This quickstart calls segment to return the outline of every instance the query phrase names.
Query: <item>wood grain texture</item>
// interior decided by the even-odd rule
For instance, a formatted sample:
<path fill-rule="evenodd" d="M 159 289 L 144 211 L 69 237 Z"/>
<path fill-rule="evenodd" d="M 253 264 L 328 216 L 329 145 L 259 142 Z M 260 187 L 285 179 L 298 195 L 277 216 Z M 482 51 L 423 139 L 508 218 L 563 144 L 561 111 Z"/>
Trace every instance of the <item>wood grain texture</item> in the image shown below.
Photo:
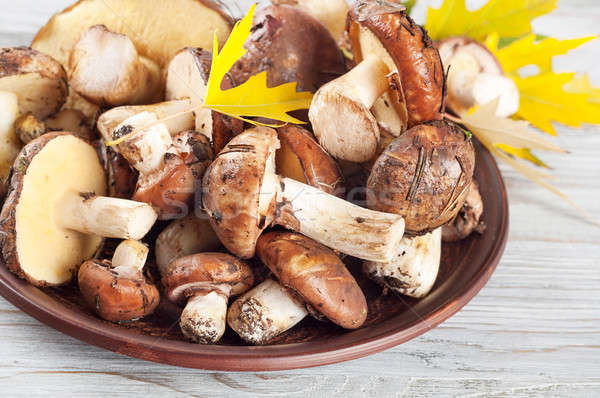
<path fill-rule="evenodd" d="M 599 396 L 600 390 L 600 228 L 584 221 L 579 213 L 551 194 L 527 181 L 508 168 L 503 166 L 511 207 L 511 229 L 509 243 L 502 261 L 492 279 L 476 298 L 455 316 L 427 334 L 403 345 L 373 356 L 341 364 L 306 370 L 251 374 L 206 372 L 169 367 L 128 358 L 77 341 L 41 324 L 0 298 L 0 395 L 4 397 L 68 396 L 96 397 L 142 393 L 148 396 L 199 397 L 262 396 L 317 397 L 325 396 L 342 397 L 362 396 L 391 397 L 444 396 L 495 397 Z M 568 156 L 542 154 L 558 178 L 556 185 L 596 217 L 600 215 L 600 128 L 588 127 L 579 130 L 560 127 L 557 142 L 571 152 Z M 0 46 L 26 44 L 49 16 L 69 3 L 65 0 L 48 2 L 0 0 Z M 565 38 L 599 33 L 600 3 L 595 0 L 562 0 L 556 13 L 539 19 L 535 24 L 537 31 Z M 590 73 L 596 85 L 600 85 L 600 39 L 557 60 L 555 64 L 560 69 L 574 69 Z"/>

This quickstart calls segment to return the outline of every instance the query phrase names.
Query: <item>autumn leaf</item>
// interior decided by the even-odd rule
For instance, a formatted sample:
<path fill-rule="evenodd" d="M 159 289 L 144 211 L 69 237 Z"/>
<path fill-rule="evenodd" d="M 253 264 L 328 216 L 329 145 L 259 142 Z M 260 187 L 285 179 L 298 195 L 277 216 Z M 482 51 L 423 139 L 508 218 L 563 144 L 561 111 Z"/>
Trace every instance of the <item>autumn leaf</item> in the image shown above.
<path fill-rule="evenodd" d="M 498 148 L 512 156 L 525 160 L 537 166 L 549 169 L 551 168 L 544 162 L 532 153 L 531 149 L 525 148 L 518 148 L 512 147 L 508 145 L 502 144 L 495 144 Z"/>
<path fill-rule="evenodd" d="M 493 33 L 486 39 L 485 44 L 496 56 L 506 73 L 515 73 L 524 66 L 531 65 L 537 65 L 541 72 L 548 72 L 552 70 L 552 60 L 554 56 L 566 54 L 567 52 L 580 46 L 585 43 L 597 38 L 597 36 L 593 36 L 568 40 L 559 40 L 552 38 L 548 38 L 538 41 L 538 36 L 534 34 L 530 34 L 516 40 L 500 49 L 498 48 L 499 38 L 499 33 Z"/>
<path fill-rule="evenodd" d="M 312 98 L 312 94 L 308 92 L 296 92 L 297 82 L 289 83 L 271 88 L 267 87 L 267 72 L 265 71 L 251 77 L 244 83 L 236 87 L 226 90 L 221 90 L 221 81 L 233 66 L 247 51 L 243 46 L 249 36 L 254 12 L 257 5 L 253 5 L 247 15 L 236 24 L 222 50 L 219 52 L 216 32 L 214 38 L 213 59 L 206 93 L 204 106 L 224 114 L 253 123 L 246 117 L 260 117 L 277 120 L 286 123 L 302 124 L 303 122 L 290 116 L 287 112 L 295 110 L 309 108 Z"/>
<path fill-rule="evenodd" d="M 496 32 L 502 37 L 519 37 L 532 31 L 531 21 L 538 16 L 548 13 L 556 8 L 557 0 L 490 0 L 482 7 L 474 11 L 468 11 L 464 0 L 445 0 L 440 9 L 429 8 L 425 26 L 431 37 L 436 40 L 452 36 L 464 35 L 482 41 L 487 35 Z"/>
<path fill-rule="evenodd" d="M 600 106 L 590 102 L 591 94 L 586 92 L 582 93 L 565 91 L 565 86 L 574 79 L 575 73 L 558 73 L 549 72 L 524 78 L 512 76 L 519 90 L 521 98 L 520 105 L 517 116 L 529 121 L 534 126 L 552 135 L 556 135 L 556 131 L 551 122 L 555 121 L 573 127 L 579 127 L 583 123 L 600 124 Z"/>
<path fill-rule="evenodd" d="M 579 75 L 573 78 L 570 82 L 565 85 L 564 89 L 566 92 L 578 94 L 585 94 L 589 96 L 588 101 L 592 103 L 600 104 L 600 88 L 592 86 L 592 85 L 587 74 L 582 74 L 584 75 Z"/>

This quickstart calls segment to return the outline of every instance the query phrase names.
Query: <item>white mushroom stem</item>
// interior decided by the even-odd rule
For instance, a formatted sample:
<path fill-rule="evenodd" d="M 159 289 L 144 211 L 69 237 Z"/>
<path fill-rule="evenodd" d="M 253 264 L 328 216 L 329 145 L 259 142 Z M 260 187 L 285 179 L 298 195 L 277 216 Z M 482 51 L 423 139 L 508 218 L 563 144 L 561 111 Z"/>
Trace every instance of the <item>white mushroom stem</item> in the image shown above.
<path fill-rule="evenodd" d="M 294 326 L 308 315 L 305 304 L 278 283 L 272 279 L 268 279 L 241 296 L 230 306 L 227 316 L 227 324 L 244 340 L 253 344 L 263 344 Z"/>
<path fill-rule="evenodd" d="M 128 239 L 134 239 L 138 240 L 144 237 L 154 224 L 157 218 L 157 214 L 152 207 L 144 203 L 121 199 L 96 196 L 92 194 L 69 192 L 57 204 L 55 216 L 58 224 L 65 228 L 88 234 L 111 238 Z"/>
<path fill-rule="evenodd" d="M 404 219 L 400 216 L 366 209 L 307 185 L 288 178 L 281 178 L 280 202 L 284 205 L 275 222 L 311 238 L 329 247 L 351 256 L 371 261 L 387 262 L 392 259 L 395 247 L 402 238 L 404 233 Z"/>
<path fill-rule="evenodd" d="M 389 71 L 388 67 L 382 59 L 374 55 L 370 55 L 344 75 L 329 83 L 334 88 L 338 90 L 340 95 L 344 95 L 353 100 L 362 103 L 366 108 L 370 109 L 379 97 L 388 90 L 389 86 L 387 75 Z"/>
<path fill-rule="evenodd" d="M 192 341 L 203 344 L 210 344 L 218 342 L 224 333 L 226 325 L 226 318 L 228 298 L 231 290 L 231 285 L 221 285 L 213 290 L 206 290 L 200 291 L 188 299 L 187 303 L 181 315 L 180 322 L 180 327 L 183 334 Z"/>
<path fill-rule="evenodd" d="M 133 240 L 129 239 L 121 242 L 116 248 L 112 258 L 112 267 L 121 269 L 125 268 L 138 271 L 142 271 L 145 265 L 149 251 L 148 247 L 138 240 Z"/>
<path fill-rule="evenodd" d="M 417 298 L 424 297 L 429 293 L 435 282 L 438 274 L 441 256 L 441 244 L 442 240 L 441 227 L 428 234 L 417 237 L 405 238 L 396 246 L 394 258 L 388 263 L 367 262 L 363 263 L 363 271 L 372 279 L 398 293 Z"/>
<path fill-rule="evenodd" d="M 163 168 L 166 154 L 172 145 L 172 139 L 168 129 L 164 123 L 158 123 L 158 117 L 153 113 L 145 111 L 125 120 L 115 128 L 113 135 L 117 138 L 122 135 L 125 135 L 140 129 L 117 146 L 118 151 L 127 159 L 130 164 L 142 174 L 146 175 Z"/>
<path fill-rule="evenodd" d="M 70 59 L 70 83 L 75 90 L 85 97 L 98 104 L 106 104 L 114 106 L 128 104 L 148 103 L 157 97 L 161 89 L 161 70 L 152 60 L 139 56 L 133 43 L 127 36 L 109 31 L 104 25 L 96 25 L 83 32 L 80 38 L 73 48 Z"/>

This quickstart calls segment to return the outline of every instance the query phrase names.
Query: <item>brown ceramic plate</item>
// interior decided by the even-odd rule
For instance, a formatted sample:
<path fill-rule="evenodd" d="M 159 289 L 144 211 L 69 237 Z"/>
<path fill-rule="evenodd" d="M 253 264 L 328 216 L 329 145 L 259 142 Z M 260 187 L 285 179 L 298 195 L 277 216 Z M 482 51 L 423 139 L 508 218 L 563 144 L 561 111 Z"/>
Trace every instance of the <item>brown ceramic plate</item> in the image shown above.
<path fill-rule="evenodd" d="M 0 292 L 7 300 L 42 322 L 62 332 L 86 342 L 126 355 L 151 361 L 186 367 L 216 370 L 247 371 L 279 370 L 324 365 L 358 358 L 396 346 L 428 331 L 453 315 L 475 296 L 489 279 L 499 261 L 506 243 L 508 230 L 508 206 L 504 184 L 494 159 L 481 145 L 477 144 L 477 163 L 476 176 L 485 206 L 483 218 L 488 227 L 483 235 L 476 235 L 456 244 L 444 244 L 442 256 L 442 266 L 434 290 L 423 300 L 413 300 L 392 295 L 383 296 L 380 288 L 361 277 L 356 264 L 348 263 L 369 300 L 369 317 L 364 327 L 355 331 L 346 331 L 332 325 L 307 318 L 290 331 L 279 337 L 269 346 L 245 346 L 231 331 L 227 332 L 220 345 L 206 346 L 188 343 L 179 332 L 176 312 L 164 302 L 154 315 L 144 320 L 120 325 L 105 322 L 93 316 L 80 300 L 75 286 L 41 289 L 32 286 L 10 273 L 4 265 L 0 265 Z"/>

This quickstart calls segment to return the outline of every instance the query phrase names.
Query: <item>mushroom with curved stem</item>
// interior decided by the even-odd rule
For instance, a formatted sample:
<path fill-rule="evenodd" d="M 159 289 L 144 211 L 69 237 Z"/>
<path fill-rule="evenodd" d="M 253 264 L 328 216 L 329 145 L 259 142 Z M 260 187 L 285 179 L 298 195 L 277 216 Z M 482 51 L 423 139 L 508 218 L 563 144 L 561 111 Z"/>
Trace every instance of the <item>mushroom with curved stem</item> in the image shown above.
<path fill-rule="evenodd" d="M 460 115 L 475 106 L 481 106 L 499 98 L 498 107 L 495 114 L 500 117 L 509 117 L 518 111 L 520 103 L 520 94 L 514 81 L 505 75 L 501 65 L 493 53 L 482 44 L 472 39 L 464 37 L 451 37 L 436 43 L 444 65 L 450 68 L 447 80 L 448 93 L 447 104 L 452 111 Z"/>
<path fill-rule="evenodd" d="M 94 259 L 85 261 L 81 266 L 78 272 L 78 285 L 82 296 L 87 305 L 103 319 L 114 322 L 122 322 L 136 320 L 152 313 L 158 305 L 160 300 L 160 295 L 155 285 L 148 281 L 144 275 L 143 270 L 149 250 L 143 243 L 135 240 L 125 240 L 118 245 L 112 257 L 112 261 Z"/>
<path fill-rule="evenodd" d="M 160 67 L 150 59 L 139 55 L 132 41 L 125 35 L 109 31 L 104 25 L 93 25 L 82 33 L 71 52 L 69 62 L 69 78 L 71 87 L 89 101 L 102 106 L 117 106 L 127 104 L 137 104 L 155 102 L 162 94 L 162 83 Z"/>
<path fill-rule="evenodd" d="M 279 139 L 281 146 L 276 153 L 276 169 L 278 174 L 318 188 L 325 192 L 342 198 L 345 192 L 343 175 L 338 164 L 315 140 L 310 132 L 296 125 L 287 125 L 277 129 Z"/>
<path fill-rule="evenodd" d="M 332 250 L 300 234 L 288 232 L 269 232 L 260 237 L 257 246 L 257 252 L 260 259 L 273 273 L 279 282 L 268 279 L 236 300 L 230 307 L 228 313 L 228 325 L 238 333 L 242 339 L 254 344 L 263 344 L 297 324 L 309 313 L 321 316 L 346 329 L 358 329 L 364 322 L 367 315 L 367 303 L 362 291 L 343 263 Z"/>
<path fill-rule="evenodd" d="M 150 204 L 159 210 L 159 219 L 171 219 L 183 216 L 189 213 L 191 204 L 196 192 L 196 182 L 200 180 L 208 164 L 212 159 L 212 150 L 206 137 L 194 131 L 182 132 L 175 136 L 171 136 L 165 124 L 158 122 L 155 114 L 148 112 L 143 112 L 125 120 L 113 133 L 113 138 L 118 138 L 122 135 L 126 135 L 126 139 L 115 147 L 140 174 L 133 198 Z M 127 135 L 138 128 L 143 129 L 132 135 Z"/>
<path fill-rule="evenodd" d="M 248 290 L 254 283 L 254 276 L 249 265 L 227 254 L 221 253 L 202 253 L 180 258 L 171 262 L 162 277 L 162 283 L 165 289 L 165 295 L 171 301 L 184 306 L 180 321 L 181 330 L 186 337 L 195 342 L 203 344 L 210 344 L 219 341 L 225 330 L 226 324 L 227 303 L 230 296 L 240 294 Z"/>
<path fill-rule="evenodd" d="M 164 274 L 169 264 L 176 259 L 189 255 L 197 253 L 210 252 L 214 252 L 221 247 L 221 243 L 218 237 L 213 230 L 208 218 L 205 214 L 199 215 L 191 214 L 181 219 L 172 221 L 158 236 L 155 243 L 155 254 L 157 266 L 161 274 Z"/>
<path fill-rule="evenodd" d="M 223 244 L 234 254 L 243 258 L 253 257 L 257 239 L 266 227 L 277 224 L 305 235 L 327 246 L 356 257 L 376 261 L 385 261 L 391 258 L 394 245 L 401 239 L 404 231 L 404 221 L 401 216 L 365 209 L 313 187 L 288 178 L 278 176 L 275 172 L 275 152 L 279 145 L 276 131 L 265 126 L 247 130 L 233 139 L 216 158 L 205 173 L 203 181 L 203 205 L 211 220 L 211 224 Z"/>
<path fill-rule="evenodd" d="M 352 46 L 352 52 L 357 63 L 373 55 L 379 57 L 388 67 L 392 75 L 397 75 L 397 80 L 390 86 L 392 95 L 397 95 L 400 103 L 395 103 L 392 107 L 405 107 L 406 122 L 408 129 L 425 121 L 442 120 L 444 97 L 444 71 L 439 54 L 425 30 L 408 16 L 404 6 L 390 1 L 370 0 L 363 0 L 354 3 L 349 12 L 347 30 Z M 378 121 L 396 137 L 402 133 L 402 125 L 398 125 L 398 121 L 389 118 L 393 113 L 387 111 L 385 102 L 380 102 L 373 111 L 389 117 Z"/>
<path fill-rule="evenodd" d="M 379 284 L 397 293 L 417 298 L 422 298 L 430 292 L 437 278 L 440 264 L 442 238 L 441 227 L 425 235 L 414 237 L 406 237 L 396 246 L 394 258 L 388 263 L 363 262 L 363 271 L 373 280 Z"/>
<path fill-rule="evenodd" d="M 79 265 L 94 255 L 102 243 L 102 237 L 125 239 L 141 239 L 156 222 L 157 213 L 147 204 L 134 201 L 101 196 L 107 192 L 106 175 L 95 148 L 81 138 L 65 133 L 49 133 L 31 142 L 23 148 L 14 163 L 9 193 L 0 214 L 0 244 L 7 267 L 13 272 L 36 285 L 59 285 L 69 281 Z"/>
<path fill-rule="evenodd" d="M 243 131 L 243 121 L 203 107 L 205 94 L 212 63 L 212 53 L 198 48 L 192 48 L 186 47 L 177 53 L 169 63 L 167 70 L 166 87 L 166 100 L 172 100 L 189 99 L 192 107 L 198 108 L 194 111 L 195 121 L 195 129 L 206 136 L 213 144 L 214 151 L 219 152 L 231 138 Z M 221 84 L 221 89 L 226 90 L 233 87 L 234 83 L 228 73 Z"/>

